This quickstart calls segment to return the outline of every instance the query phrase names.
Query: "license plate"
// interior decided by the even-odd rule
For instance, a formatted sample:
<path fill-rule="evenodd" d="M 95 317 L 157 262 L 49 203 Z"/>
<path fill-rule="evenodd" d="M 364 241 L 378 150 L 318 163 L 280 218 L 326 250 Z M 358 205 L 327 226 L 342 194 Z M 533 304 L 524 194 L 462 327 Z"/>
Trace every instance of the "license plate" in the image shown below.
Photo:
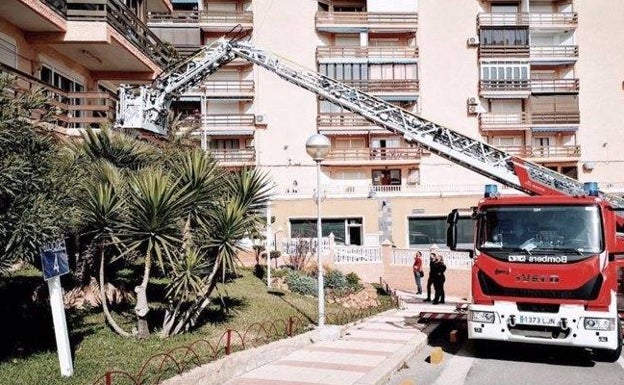
<path fill-rule="evenodd" d="M 529 325 L 552 326 L 557 326 L 559 322 L 558 322 L 557 318 L 545 316 L 537 316 L 519 315 L 517 323 L 522 324 Z"/>

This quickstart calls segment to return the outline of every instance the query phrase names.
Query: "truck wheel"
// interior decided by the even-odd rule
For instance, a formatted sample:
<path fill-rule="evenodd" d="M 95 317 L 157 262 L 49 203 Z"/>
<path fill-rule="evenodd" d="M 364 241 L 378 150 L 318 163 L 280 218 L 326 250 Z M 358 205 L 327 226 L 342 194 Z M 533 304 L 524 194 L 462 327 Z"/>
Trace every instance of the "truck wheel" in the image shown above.
<path fill-rule="evenodd" d="M 475 339 L 473 340 L 472 340 L 474 351 L 474 353 L 475 357 L 480 358 L 487 358 L 490 356 L 491 350 L 491 341 L 480 339 Z"/>
<path fill-rule="evenodd" d="M 621 355 L 622 351 L 622 343 L 623 345 L 622 336 L 622 331 L 621 324 L 618 319 L 618 329 L 617 327 L 618 335 L 618 344 L 616 350 L 602 349 L 596 349 L 595 354 L 597 358 L 601 361 L 610 362 L 616 362 Z"/>

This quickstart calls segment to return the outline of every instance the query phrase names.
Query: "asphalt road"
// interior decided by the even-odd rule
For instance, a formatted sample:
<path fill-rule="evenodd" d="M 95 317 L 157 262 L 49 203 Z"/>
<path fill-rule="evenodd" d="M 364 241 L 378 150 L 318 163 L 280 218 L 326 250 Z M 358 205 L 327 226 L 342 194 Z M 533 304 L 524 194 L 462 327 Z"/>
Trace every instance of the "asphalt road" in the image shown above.
<path fill-rule="evenodd" d="M 472 343 L 464 338 L 453 344 L 448 341 L 448 335 L 455 325 L 442 325 L 429 334 L 429 343 L 384 385 L 513 385 L 541 384 L 556 385 L 609 385 L 624 384 L 624 358 L 620 357 L 619 362 L 611 363 L 596 361 L 590 351 L 581 349 L 560 348 L 534 345 L 502 344 L 491 347 L 487 356 L 478 359 Z M 429 356 L 434 347 L 441 347 L 444 351 L 444 360 L 437 365 L 429 363 Z M 463 337 L 464 333 L 459 334 Z"/>

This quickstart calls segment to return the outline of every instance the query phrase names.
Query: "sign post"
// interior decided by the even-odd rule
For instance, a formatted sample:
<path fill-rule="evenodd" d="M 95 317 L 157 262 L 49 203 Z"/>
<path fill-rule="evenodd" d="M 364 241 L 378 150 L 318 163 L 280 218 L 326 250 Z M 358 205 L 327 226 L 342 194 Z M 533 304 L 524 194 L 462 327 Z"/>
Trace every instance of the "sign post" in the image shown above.
<path fill-rule="evenodd" d="M 73 375 L 73 366 L 64 306 L 63 299 L 63 290 L 61 285 L 60 276 L 69 273 L 68 260 L 64 241 L 61 237 L 59 240 L 45 244 L 42 248 L 41 253 L 43 273 L 49 289 L 49 295 L 58 354 L 61 374 L 63 376 L 68 377 Z"/>

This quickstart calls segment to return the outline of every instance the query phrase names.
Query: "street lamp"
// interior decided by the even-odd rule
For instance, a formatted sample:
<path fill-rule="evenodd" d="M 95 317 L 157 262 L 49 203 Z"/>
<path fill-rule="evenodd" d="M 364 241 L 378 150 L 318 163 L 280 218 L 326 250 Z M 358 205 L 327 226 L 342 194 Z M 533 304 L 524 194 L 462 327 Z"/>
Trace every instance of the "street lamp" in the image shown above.
<path fill-rule="evenodd" d="M 316 192 L 317 214 L 317 249 L 316 249 L 318 265 L 318 324 L 319 328 L 325 327 L 324 292 L 324 282 L 321 252 L 322 227 L 321 222 L 321 190 L 320 177 L 321 173 L 320 164 L 328 153 L 331 145 L 330 141 L 326 136 L 319 134 L 313 134 L 306 142 L 306 151 L 311 158 L 316 162 L 316 171 L 317 175 Z"/>

